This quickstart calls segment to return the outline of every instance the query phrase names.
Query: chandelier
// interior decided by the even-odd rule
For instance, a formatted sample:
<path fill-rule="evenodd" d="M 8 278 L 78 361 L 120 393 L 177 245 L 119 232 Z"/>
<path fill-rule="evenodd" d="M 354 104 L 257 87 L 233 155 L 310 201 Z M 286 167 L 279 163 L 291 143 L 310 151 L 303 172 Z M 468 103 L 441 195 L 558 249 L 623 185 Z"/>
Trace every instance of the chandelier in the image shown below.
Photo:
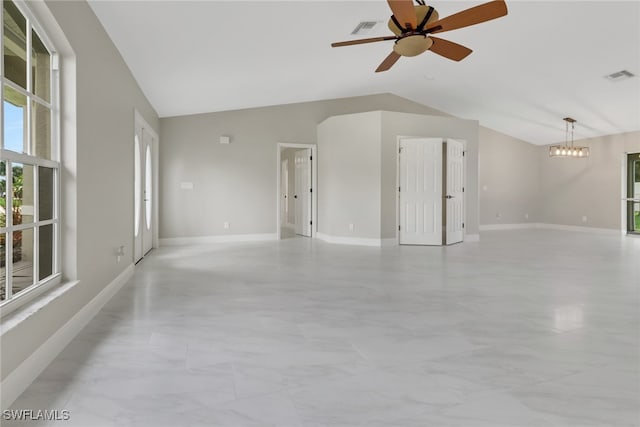
<path fill-rule="evenodd" d="M 564 145 L 554 145 L 549 148 L 549 157 L 565 157 L 584 158 L 589 157 L 589 147 L 583 146 L 574 146 L 574 129 L 576 120 L 569 117 L 563 119 L 565 122 L 565 141 Z M 571 140 L 569 143 L 569 124 L 571 124 Z"/>

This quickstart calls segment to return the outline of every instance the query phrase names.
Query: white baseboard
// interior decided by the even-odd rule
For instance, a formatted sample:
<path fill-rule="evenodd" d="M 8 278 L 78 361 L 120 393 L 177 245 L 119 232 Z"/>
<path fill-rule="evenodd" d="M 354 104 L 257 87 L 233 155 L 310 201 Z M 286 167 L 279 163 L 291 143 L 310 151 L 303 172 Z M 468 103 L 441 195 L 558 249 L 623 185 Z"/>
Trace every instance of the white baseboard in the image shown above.
<path fill-rule="evenodd" d="M 566 231 L 571 231 L 592 233 L 601 234 L 620 234 L 620 230 L 591 227 L 578 226 L 544 223 L 520 223 L 518 224 L 494 224 L 480 225 L 480 231 L 494 231 L 507 230 L 530 229 L 544 229 Z"/>
<path fill-rule="evenodd" d="M 8 408 L 57 356 L 132 276 L 134 271 L 134 265 L 130 265 L 97 295 L 51 336 L 33 353 L 8 375 L 0 385 L 2 392 L 0 406 L 4 409 Z"/>
<path fill-rule="evenodd" d="M 246 234 L 224 235 L 193 237 L 166 238 L 160 239 L 161 246 L 199 245 L 216 243 L 235 242 L 251 242 L 264 241 L 277 240 L 277 233 L 265 233 L 263 234 Z"/>
<path fill-rule="evenodd" d="M 364 238 L 353 237 L 333 236 L 318 232 L 315 237 L 328 243 L 348 245 L 368 246 L 377 247 L 381 247 L 385 242 L 383 241 L 392 240 L 395 242 L 395 239 Z"/>
<path fill-rule="evenodd" d="M 610 229 L 591 227 L 575 226 L 555 224 L 539 223 L 537 228 L 555 230 L 570 231 L 591 233 L 602 234 L 616 235 L 620 235 L 620 231 L 616 229 Z"/>
<path fill-rule="evenodd" d="M 517 223 L 515 224 L 494 224 L 480 225 L 479 228 L 480 231 L 490 231 L 505 230 L 528 229 L 539 228 L 539 223 Z"/>

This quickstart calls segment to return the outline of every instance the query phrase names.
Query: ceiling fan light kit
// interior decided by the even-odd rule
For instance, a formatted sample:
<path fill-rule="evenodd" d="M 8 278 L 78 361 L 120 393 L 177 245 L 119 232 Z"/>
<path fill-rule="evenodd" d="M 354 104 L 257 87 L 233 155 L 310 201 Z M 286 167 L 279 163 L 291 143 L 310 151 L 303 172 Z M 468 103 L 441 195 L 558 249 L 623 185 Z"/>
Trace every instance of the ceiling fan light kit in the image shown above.
<path fill-rule="evenodd" d="M 549 147 L 549 156 L 552 157 L 585 158 L 589 157 L 590 153 L 589 147 L 583 146 L 574 146 L 574 131 L 576 120 L 570 117 L 566 117 L 563 119 L 565 122 L 565 141 L 564 145 L 554 145 Z M 569 126 L 571 126 L 571 139 L 569 142 Z"/>
<path fill-rule="evenodd" d="M 393 50 L 375 71 L 377 72 L 386 71 L 392 67 L 401 56 L 411 57 L 419 55 L 429 50 L 448 59 L 455 61 L 460 61 L 472 53 L 471 49 L 453 42 L 431 36 L 431 34 L 453 30 L 481 23 L 507 15 L 507 8 L 504 0 L 496 0 L 467 9 L 442 19 L 434 8 L 425 4 L 423 0 L 416 0 L 418 4 L 414 5 L 412 0 L 387 0 L 393 14 L 388 22 L 388 26 L 394 36 L 379 37 L 332 43 L 332 47 L 338 47 L 383 41 L 394 40 Z"/>

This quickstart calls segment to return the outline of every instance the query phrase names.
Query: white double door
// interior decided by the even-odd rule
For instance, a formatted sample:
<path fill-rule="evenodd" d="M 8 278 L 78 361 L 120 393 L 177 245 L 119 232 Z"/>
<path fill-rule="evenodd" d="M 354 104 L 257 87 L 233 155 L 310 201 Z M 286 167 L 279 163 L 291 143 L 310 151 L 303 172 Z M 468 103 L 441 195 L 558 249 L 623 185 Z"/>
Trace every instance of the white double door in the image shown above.
<path fill-rule="evenodd" d="M 295 180 L 294 195 L 295 217 L 295 233 L 299 235 L 310 237 L 311 233 L 312 191 L 311 183 L 312 183 L 311 149 L 303 149 L 295 152 L 294 160 L 295 166 Z"/>
<path fill-rule="evenodd" d="M 155 135 L 152 131 L 141 124 L 137 123 L 134 139 L 134 262 L 141 260 L 153 247 L 154 210 L 155 195 L 153 191 L 154 161 Z"/>
<path fill-rule="evenodd" d="M 464 145 L 461 141 L 439 138 L 413 138 L 400 140 L 399 183 L 399 243 L 413 245 L 445 245 L 461 242 L 464 236 Z"/>

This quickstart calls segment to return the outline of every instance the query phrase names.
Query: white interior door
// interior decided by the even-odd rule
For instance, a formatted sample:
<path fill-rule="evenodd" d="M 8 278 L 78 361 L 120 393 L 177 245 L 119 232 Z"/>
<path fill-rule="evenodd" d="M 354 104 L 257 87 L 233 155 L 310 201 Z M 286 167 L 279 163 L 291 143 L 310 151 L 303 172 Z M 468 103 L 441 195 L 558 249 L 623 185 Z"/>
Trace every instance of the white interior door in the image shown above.
<path fill-rule="evenodd" d="M 446 245 L 462 242 L 464 235 L 464 147 L 463 142 L 451 139 L 447 139 L 446 146 L 446 194 L 445 198 L 446 202 Z"/>
<path fill-rule="evenodd" d="M 400 194 L 400 217 L 399 244 L 427 245 L 442 245 L 442 154 L 443 140 L 439 138 L 422 138 L 420 139 L 401 139 L 400 144 L 400 172 L 399 176 Z"/>
<path fill-rule="evenodd" d="M 303 149 L 295 152 L 295 192 L 294 196 L 295 202 L 295 234 L 311 237 L 311 215 L 312 209 L 311 184 L 312 180 L 311 157 L 311 149 Z"/>
<path fill-rule="evenodd" d="M 134 138 L 134 262 L 138 262 L 143 256 L 143 248 L 142 226 L 143 216 L 143 203 L 142 199 L 143 189 L 142 173 L 143 169 L 142 154 L 142 128 L 136 126 L 136 130 Z"/>

